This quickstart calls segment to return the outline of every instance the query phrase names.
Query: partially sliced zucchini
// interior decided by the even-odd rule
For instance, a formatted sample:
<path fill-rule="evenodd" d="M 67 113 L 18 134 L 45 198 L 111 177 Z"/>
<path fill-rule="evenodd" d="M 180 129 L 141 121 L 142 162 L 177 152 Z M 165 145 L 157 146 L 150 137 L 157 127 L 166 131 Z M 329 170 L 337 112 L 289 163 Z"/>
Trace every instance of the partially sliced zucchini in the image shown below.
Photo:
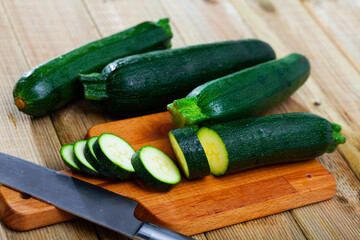
<path fill-rule="evenodd" d="M 229 164 L 228 153 L 224 143 L 220 137 L 216 132 L 211 129 L 203 127 L 198 131 L 197 135 L 205 151 L 206 156 L 209 163 L 211 175 L 218 176 L 225 174 L 227 170 Z"/>
<path fill-rule="evenodd" d="M 88 139 L 86 144 L 85 146 L 84 153 L 85 157 L 92 166 L 94 168 L 102 175 L 108 177 L 114 178 L 115 176 L 104 167 L 102 163 L 98 160 L 93 149 L 94 144 L 98 138 L 97 136 L 94 136 L 89 139 Z"/>
<path fill-rule="evenodd" d="M 69 143 L 71 144 L 67 144 L 61 147 L 60 152 L 62 158 L 64 162 L 70 169 L 78 171 L 82 171 L 76 163 L 76 157 L 74 153 L 74 148 L 73 144 Z"/>
<path fill-rule="evenodd" d="M 181 169 L 187 179 L 192 179 L 201 178 L 206 176 L 210 174 L 209 164 L 207 160 L 205 152 L 196 134 L 196 128 L 187 128 L 183 129 L 176 129 L 169 132 L 169 137 L 172 148 L 175 155 L 177 159 Z"/>
<path fill-rule="evenodd" d="M 154 147 L 150 146 L 143 147 L 133 155 L 131 161 L 134 168 L 138 176 L 146 183 L 152 187 L 158 190 L 163 191 L 169 191 L 176 183 L 180 182 L 181 178 L 180 171 L 170 157 L 158 149 Z"/>
<path fill-rule="evenodd" d="M 123 179 L 127 179 L 131 177 L 133 172 L 135 171 L 131 163 L 131 157 L 135 152 L 133 148 L 126 141 L 119 137 L 113 134 L 109 133 L 102 133 L 99 137 L 93 144 L 93 149 L 96 156 L 106 170 L 114 175 L 118 178 Z"/>
<path fill-rule="evenodd" d="M 99 173 L 88 161 L 85 156 L 84 153 L 85 146 L 87 141 L 85 140 L 80 140 L 74 143 L 74 153 L 76 157 L 75 160 L 76 163 L 82 171 L 89 174 L 98 175 Z"/>

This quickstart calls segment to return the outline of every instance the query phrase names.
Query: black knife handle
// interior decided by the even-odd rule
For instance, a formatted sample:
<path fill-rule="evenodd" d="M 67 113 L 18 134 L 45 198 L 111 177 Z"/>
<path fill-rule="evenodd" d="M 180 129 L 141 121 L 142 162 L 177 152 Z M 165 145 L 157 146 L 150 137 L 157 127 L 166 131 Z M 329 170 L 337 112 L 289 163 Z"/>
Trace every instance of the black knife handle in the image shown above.
<path fill-rule="evenodd" d="M 193 239 L 186 236 L 167 229 L 161 227 L 147 222 L 144 222 L 134 236 L 134 239 L 141 240 L 188 240 Z"/>

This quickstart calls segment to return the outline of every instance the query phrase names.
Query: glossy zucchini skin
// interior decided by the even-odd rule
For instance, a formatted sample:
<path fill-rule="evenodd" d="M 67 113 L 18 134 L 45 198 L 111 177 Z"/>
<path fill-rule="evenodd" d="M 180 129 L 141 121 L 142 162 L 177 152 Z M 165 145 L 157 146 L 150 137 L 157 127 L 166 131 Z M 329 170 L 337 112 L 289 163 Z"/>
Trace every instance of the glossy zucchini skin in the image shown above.
<path fill-rule="evenodd" d="M 229 162 L 225 174 L 236 172 L 247 169 L 272 164 L 287 162 L 293 162 L 312 159 L 325 153 L 334 151 L 338 144 L 343 144 L 347 140 L 340 134 L 341 126 L 335 123 L 331 123 L 325 119 L 316 115 L 308 113 L 286 113 L 245 119 L 221 124 L 207 126 L 218 134 L 226 148 Z"/>
<path fill-rule="evenodd" d="M 162 19 L 158 23 L 150 22 L 145 22 L 123 31 L 99 40 L 89 43 L 57 57 L 46 62 L 25 73 L 18 81 L 13 90 L 13 95 L 15 103 L 19 110 L 27 114 L 34 116 L 40 116 L 48 114 L 60 108 L 83 94 L 82 86 L 79 80 L 79 74 L 99 71 L 110 62 L 121 57 L 170 47 L 170 41 L 172 34 L 168 23 L 168 19 Z"/>
<path fill-rule="evenodd" d="M 182 99 L 176 100 L 167 106 L 176 127 L 180 128 L 205 123 L 211 123 L 224 122 L 258 115 L 282 101 L 288 97 L 298 89 L 307 79 L 310 73 L 310 64 L 306 57 L 300 54 L 294 53 L 280 59 L 271 61 L 254 66 L 223 77 L 206 83 L 199 86 L 189 93 L 187 97 Z"/>
<path fill-rule="evenodd" d="M 195 179 L 202 178 L 206 176 L 210 175 L 210 170 L 208 162 L 206 158 L 205 152 L 196 134 L 198 129 L 190 127 L 183 129 L 176 129 L 169 132 L 169 136 L 172 148 L 175 155 L 177 159 L 181 169 L 187 179 Z M 179 154 L 182 154 L 187 166 L 186 171 L 184 168 L 184 163 L 182 163 Z M 175 147 L 173 142 L 171 142 L 175 140 L 177 142 L 179 149 Z M 181 153 L 177 152 L 177 150 L 181 150 Z"/>
<path fill-rule="evenodd" d="M 119 115 L 127 116 L 150 113 L 160 111 L 166 109 L 166 104 L 178 98 L 185 97 L 192 89 L 201 84 L 251 66 L 271 60 L 275 58 L 275 54 L 272 48 L 266 43 L 259 40 L 251 39 L 243 40 L 229 41 L 198 45 L 175 49 L 156 51 L 122 58 L 113 62 L 105 67 L 101 74 L 97 74 L 81 75 L 81 80 L 84 86 L 86 99 L 93 101 L 101 101 L 102 106 L 112 113 Z"/>

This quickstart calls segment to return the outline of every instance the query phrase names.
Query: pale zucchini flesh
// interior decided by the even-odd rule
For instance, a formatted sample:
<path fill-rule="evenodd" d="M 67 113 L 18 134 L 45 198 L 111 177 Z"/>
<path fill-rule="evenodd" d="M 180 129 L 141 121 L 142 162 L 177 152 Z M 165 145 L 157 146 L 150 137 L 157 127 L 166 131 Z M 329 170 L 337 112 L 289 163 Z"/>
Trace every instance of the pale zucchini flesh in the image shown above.
<path fill-rule="evenodd" d="M 189 179 L 189 168 L 185 157 L 179 145 L 179 144 L 172 133 L 170 131 L 169 136 L 170 142 L 173 149 L 173 151 L 177 160 L 178 160 L 178 163 L 182 170 L 187 179 L 188 177 Z"/>
<path fill-rule="evenodd" d="M 229 164 L 228 153 L 224 143 L 220 137 L 216 132 L 211 129 L 204 127 L 202 127 L 197 134 L 201 144 L 203 147 L 210 167 L 210 171 L 212 175 L 217 176 L 224 175 L 227 170 Z"/>
<path fill-rule="evenodd" d="M 98 171 L 89 163 L 84 154 L 84 151 L 87 140 L 81 140 L 74 143 L 74 151 L 77 161 L 76 162 L 79 166 L 81 170 L 87 173 L 96 174 L 98 174 Z"/>
<path fill-rule="evenodd" d="M 60 153 L 62 158 L 66 165 L 70 167 L 71 169 L 80 171 L 80 169 L 78 165 L 76 163 L 75 159 L 76 157 L 74 153 L 74 149 L 73 144 L 67 144 L 63 146 L 62 146 L 60 150 Z"/>

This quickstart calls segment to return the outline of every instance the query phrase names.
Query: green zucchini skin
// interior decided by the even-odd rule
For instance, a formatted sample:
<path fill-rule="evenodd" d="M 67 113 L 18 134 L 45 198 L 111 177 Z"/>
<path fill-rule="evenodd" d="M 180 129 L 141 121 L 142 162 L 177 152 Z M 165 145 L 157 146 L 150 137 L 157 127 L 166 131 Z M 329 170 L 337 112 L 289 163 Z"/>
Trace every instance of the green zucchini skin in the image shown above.
<path fill-rule="evenodd" d="M 299 88 L 307 79 L 310 73 L 310 64 L 306 57 L 300 54 L 294 53 L 280 59 L 271 61 L 254 66 L 206 83 L 197 87 L 185 98 L 177 100 L 167 106 L 176 127 L 180 128 L 205 123 L 213 123 L 229 121 L 242 118 L 255 116 L 260 114 L 287 98 Z"/>
<path fill-rule="evenodd" d="M 244 40 L 229 41 L 198 45 L 175 49 L 156 51 L 127 57 L 119 59 L 111 63 L 104 68 L 101 74 L 96 73 L 85 75 L 81 75 L 80 79 L 84 86 L 86 99 L 93 101 L 101 101 L 102 106 L 109 111 L 118 115 L 128 116 L 155 112 L 166 109 L 166 104 L 178 98 L 184 97 L 195 87 L 206 82 L 226 75 L 248 67 L 274 59 L 275 54 L 272 48 L 266 43 L 259 40 L 252 39 Z"/>
<path fill-rule="evenodd" d="M 79 154 L 76 150 L 76 145 L 79 144 L 86 142 L 86 140 L 80 140 L 76 142 L 75 142 L 73 146 L 74 146 L 74 153 L 76 157 L 75 156 L 75 160 L 74 158 L 76 164 L 80 169 L 83 172 L 91 175 L 98 176 L 100 175 L 95 168 L 91 169 L 87 166 L 82 163 L 79 159 L 81 156 L 77 155 L 82 153 L 80 151 Z M 91 168 L 92 166 L 86 157 L 85 158 L 85 159 L 89 164 Z M 83 150 L 84 152 L 84 149 Z"/>
<path fill-rule="evenodd" d="M 169 138 L 171 133 L 176 140 L 184 156 L 188 169 L 188 175 L 184 170 L 181 163 L 179 163 L 183 172 L 187 179 L 195 179 L 202 178 L 206 176 L 210 175 L 210 168 L 208 162 L 206 158 L 205 152 L 196 134 L 196 128 L 190 128 L 180 129 L 176 129 L 169 132 Z M 173 150 L 176 156 L 175 150 L 173 144 L 172 146 Z"/>
<path fill-rule="evenodd" d="M 89 43 L 57 57 L 46 62 L 25 73 L 18 81 L 13 90 L 13 95 L 15 103 L 19 110 L 29 115 L 36 116 L 42 116 L 50 113 L 60 108 L 74 99 L 82 95 L 83 91 L 80 81 L 78 80 L 79 74 L 88 73 L 99 71 L 110 62 L 121 57 L 170 47 L 170 41 L 172 34 L 168 23 L 168 19 L 162 19 L 158 23 L 150 22 L 145 22 L 123 31 L 99 40 Z"/>
<path fill-rule="evenodd" d="M 325 153 L 334 151 L 338 144 L 343 144 L 347 140 L 340 134 L 341 126 L 316 115 L 308 113 L 286 113 L 245 119 L 221 124 L 207 126 L 218 134 L 223 142 L 227 150 L 229 163 L 225 174 L 231 173 L 251 168 L 267 165 L 286 162 L 293 162 L 312 159 Z"/>

